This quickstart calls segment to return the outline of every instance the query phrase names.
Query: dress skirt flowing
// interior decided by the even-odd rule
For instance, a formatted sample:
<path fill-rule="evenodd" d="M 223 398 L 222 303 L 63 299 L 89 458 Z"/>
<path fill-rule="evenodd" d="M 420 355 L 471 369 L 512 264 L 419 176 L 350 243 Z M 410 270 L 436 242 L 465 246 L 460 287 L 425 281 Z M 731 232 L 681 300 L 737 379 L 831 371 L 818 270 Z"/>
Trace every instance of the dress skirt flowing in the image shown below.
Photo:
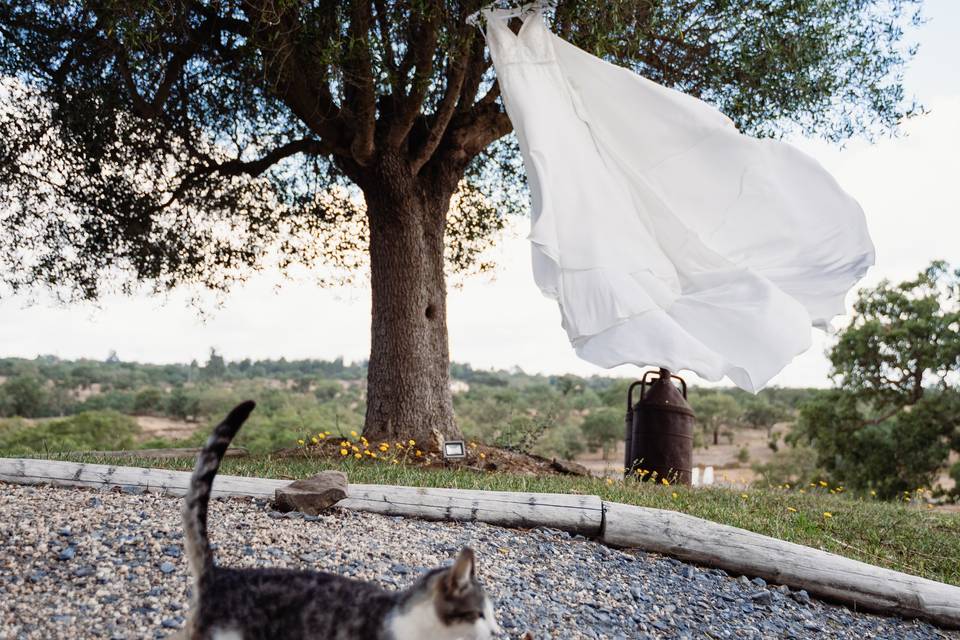
<path fill-rule="evenodd" d="M 861 208 L 816 161 L 784 142 L 741 135 L 728 118 L 706 103 L 594 57 L 550 32 L 539 12 L 529 15 L 516 35 L 507 25 L 508 12 L 487 11 L 485 33 L 506 109 L 518 137 L 532 197 L 531 240 L 535 281 L 543 293 L 558 302 L 564 328 L 579 357 L 606 368 L 626 363 L 690 370 L 710 381 L 726 377 L 747 391 L 758 391 L 795 356 L 810 347 L 810 326 L 825 326 L 833 316 L 844 312 L 844 296 L 874 262 L 874 250 Z"/>

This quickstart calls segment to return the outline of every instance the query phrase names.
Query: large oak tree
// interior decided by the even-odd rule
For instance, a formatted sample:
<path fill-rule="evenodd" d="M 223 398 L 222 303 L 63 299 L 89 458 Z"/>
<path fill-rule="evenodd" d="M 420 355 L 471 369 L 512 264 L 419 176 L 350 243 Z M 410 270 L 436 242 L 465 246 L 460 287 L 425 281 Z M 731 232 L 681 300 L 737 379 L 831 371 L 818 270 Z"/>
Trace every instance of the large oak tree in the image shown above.
<path fill-rule="evenodd" d="M 326 258 L 342 262 L 352 249 L 368 249 L 372 295 L 372 337 L 365 433 L 371 438 L 412 437 L 428 442 L 458 434 L 448 388 L 445 264 L 463 268 L 507 213 L 525 204 L 516 151 L 481 34 L 465 22 L 481 0 L 5 0 L 0 5 L 0 279 L 9 292 L 48 286 L 67 298 L 94 299 L 108 289 L 144 282 L 160 291 L 185 283 L 221 289 L 275 260 L 283 266 Z M 903 43 L 903 28 L 916 20 L 916 0 L 561 0 L 547 13 L 554 29 L 575 44 L 655 80 L 711 101 L 751 134 L 774 135 L 793 130 L 834 139 L 889 131 L 914 108 L 905 102 L 899 72 L 911 53 Z M 303 340 L 330 344 L 337 337 L 316 335 Z"/>

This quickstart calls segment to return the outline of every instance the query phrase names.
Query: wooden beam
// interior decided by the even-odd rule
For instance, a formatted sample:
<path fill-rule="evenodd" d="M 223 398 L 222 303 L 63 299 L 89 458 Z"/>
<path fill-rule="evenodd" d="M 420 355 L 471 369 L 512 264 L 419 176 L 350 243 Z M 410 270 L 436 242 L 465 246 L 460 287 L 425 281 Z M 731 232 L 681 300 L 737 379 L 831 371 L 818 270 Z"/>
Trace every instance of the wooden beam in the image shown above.
<path fill-rule="evenodd" d="M 818 597 L 847 605 L 854 609 L 928 620 L 943 627 L 960 628 L 960 587 L 950 585 L 867 564 L 834 554 L 676 512 L 608 502 L 604 502 L 605 518 L 601 541 L 612 546 L 641 548 L 705 566 L 721 568 L 736 575 L 759 576 L 772 583 L 803 589 Z"/>
<path fill-rule="evenodd" d="M 519 528 L 548 527 L 593 537 L 600 534 L 602 521 L 602 502 L 598 496 L 561 494 L 484 491 L 453 489 L 351 484 L 348 488 L 348 498 L 339 502 L 337 506 L 363 511 L 436 520 L 478 521 L 500 526 Z"/>
<path fill-rule="evenodd" d="M 22 484 L 48 484 L 72 487 L 113 488 L 135 488 L 181 496 L 187 493 L 191 472 L 108 465 L 34 459 L 12 459 L 0 458 L 0 481 Z M 243 496 L 273 499 L 276 489 L 287 486 L 292 481 L 222 475 L 218 475 L 214 481 L 212 492 L 213 497 Z"/>
<path fill-rule="evenodd" d="M 599 536 L 602 522 L 602 501 L 596 496 L 479 491 L 437 488 L 423 488 L 376 485 L 349 484 L 347 498 L 337 503 L 339 507 L 376 513 L 439 520 L 477 521 L 501 526 L 530 528 L 543 525 L 589 536 Z M 63 486 L 108 487 L 135 487 L 181 496 L 185 494 L 190 480 L 190 472 L 34 459 L 0 459 L 0 481 L 22 484 L 46 483 Z M 246 496 L 273 499 L 276 489 L 287 486 L 291 481 L 223 475 L 217 475 L 213 485 L 212 496 Z"/>

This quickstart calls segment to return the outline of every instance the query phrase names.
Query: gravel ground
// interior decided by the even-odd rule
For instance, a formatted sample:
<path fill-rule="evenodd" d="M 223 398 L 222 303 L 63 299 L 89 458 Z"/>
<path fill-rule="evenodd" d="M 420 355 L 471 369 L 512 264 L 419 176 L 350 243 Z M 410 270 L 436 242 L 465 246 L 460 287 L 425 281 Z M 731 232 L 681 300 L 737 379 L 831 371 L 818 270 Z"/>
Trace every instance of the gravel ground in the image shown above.
<path fill-rule="evenodd" d="M 514 531 L 482 524 L 440 523 L 339 511 L 315 518 L 273 512 L 262 500 L 215 500 L 211 509 L 211 529 L 220 563 L 237 566 L 280 566 L 319 569 L 376 581 L 388 588 L 405 587 L 420 571 L 448 560 L 464 544 L 477 550 L 480 575 L 496 603 L 499 619 L 510 639 L 529 631 L 534 638 L 960 638 L 924 623 L 860 614 L 812 600 L 802 593 L 645 553 L 625 553 L 554 530 Z M 156 495 L 0 484 L 0 639 L 164 638 L 183 625 L 188 578 L 179 520 L 179 499 Z"/>

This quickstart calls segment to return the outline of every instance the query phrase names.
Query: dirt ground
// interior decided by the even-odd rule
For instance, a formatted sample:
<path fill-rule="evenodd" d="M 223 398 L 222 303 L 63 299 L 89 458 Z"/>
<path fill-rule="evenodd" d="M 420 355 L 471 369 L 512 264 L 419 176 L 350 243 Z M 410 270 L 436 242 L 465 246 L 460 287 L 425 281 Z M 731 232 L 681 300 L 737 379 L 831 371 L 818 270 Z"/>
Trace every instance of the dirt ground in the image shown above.
<path fill-rule="evenodd" d="M 139 439 L 141 442 L 160 437 L 171 439 L 180 439 L 188 437 L 204 425 L 198 423 L 182 421 L 162 417 L 146 416 L 135 416 L 134 418 L 141 429 L 142 433 Z"/>
<path fill-rule="evenodd" d="M 774 454 L 767 444 L 768 440 L 765 430 L 756 429 L 739 429 L 734 431 L 732 445 L 726 437 L 720 437 L 720 444 L 693 450 L 693 466 L 702 468 L 709 466 L 715 467 L 715 482 L 733 486 L 747 486 L 757 478 L 751 468 L 751 464 L 768 462 Z M 622 473 L 624 454 L 624 445 L 620 442 L 615 450 L 610 455 L 609 460 L 604 461 L 601 451 L 592 452 L 577 457 L 575 461 L 589 468 L 594 474 L 615 476 Z M 739 452 L 745 446 L 750 456 L 745 464 L 738 460 Z M 787 424 L 780 424 L 773 428 L 775 432 L 784 433 L 787 428 Z"/>
<path fill-rule="evenodd" d="M 735 429 L 732 445 L 723 436 L 719 445 L 711 445 L 707 448 L 694 448 L 693 463 L 695 467 L 713 466 L 715 471 L 715 483 L 737 487 L 748 487 L 758 476 L 751 468 L 753 464 L 770 462 L 774 452 L 767 445 L 768 441 L 765 430 L 751 429 Z M 617 477 L 622 473 L 624 454 L 624 445 L 620 442 L 610 455 L 608 460 L 604 460 L 600 450 L 578 456 L 575 461 L 584 466 L 596 475 Z M 951 453 L 948 463 L 935 483 L 948 490 L 954 487 L 955 483 L 946 470 L 960 459 L 956 453 Z M 783 442 L 783 436 L 789 428 L 789 424 L 783 423 L 775 426 L 774 431 L 781 434 L 779 441 Z M 749 457 L 747 463 L 742 463 L 737 459 L 741 447 L 747 447 Z M 960 504 L 955 509 L 960 510 Z"/>

